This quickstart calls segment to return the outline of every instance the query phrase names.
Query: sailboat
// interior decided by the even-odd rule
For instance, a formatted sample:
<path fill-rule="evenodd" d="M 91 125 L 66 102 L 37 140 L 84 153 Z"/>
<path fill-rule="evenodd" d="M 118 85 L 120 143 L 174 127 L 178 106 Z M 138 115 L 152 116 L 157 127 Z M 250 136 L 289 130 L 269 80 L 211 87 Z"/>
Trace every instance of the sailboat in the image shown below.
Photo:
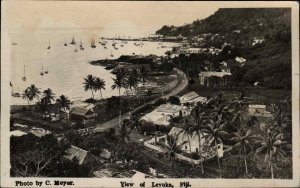
<path fill-rule="evenodd" d="M 19 88 L 18 87 L 18 92 L 14 93 L 13 90 L 13 86 L 11 82 L 10 81 L 10 85 L 12 88 L 11 95 L 14 97 L 20 97 L 21 96 L 19 92 Z"/>
<path fill-rule="evenodd" d="M 111 57 L 115 57 L 114 56 L 111 50 Z"/>
<path fill-rule="evenodd" d="M 91 44 L 91 48 L 96 48 L 95 42 L 92 38 Z"/>
<path fill-rule="evenodd" d="M 51 49 L 50 42 L 49 40 L 49 44 L 47 49 Z"/>
<path fill-rule="evenodd" d="M 78 52 L 77 45 L 74 51 L 74 52 Z"/>
<path fill-rule="evenodd" d="M 42 77 L 44 74 L 43 69 L 43 65 L 42 68 L 42 70 L 40 74 Z"/>
<path fill-rule="evenodd" d="M 73 36 L 71 43 L 69 44 L 75 45 L 76 43 L 74 39 L 74 38 Z"/>
<path fill-rule="evenodd" d="M 84 50 L 83 45 L 82 47 L 82 42 L 80 40 L 80 50 Z"/>
<path fill-rule="evenodd" d="M 25 64 L 24 67 L 22 80 L 25 81 L 26 81 L 25 70 Z"/>
<path fill-rule="evenodd" d="M 45 74 L 48 74 L 48 67 L 47 70 L 46 69 Z"/>
<path fill-rule="evenodd" d="M 65 40 L 64 46 L 67 46 L 66 39 Z"/>

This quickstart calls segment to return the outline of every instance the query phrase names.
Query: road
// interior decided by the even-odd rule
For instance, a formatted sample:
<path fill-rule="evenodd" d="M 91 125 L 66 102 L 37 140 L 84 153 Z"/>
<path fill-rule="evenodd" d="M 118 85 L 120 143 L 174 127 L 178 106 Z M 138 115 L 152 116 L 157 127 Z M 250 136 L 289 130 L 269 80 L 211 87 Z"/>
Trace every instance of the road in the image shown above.
<path fill-rule="evenodd" d="M 188 85 L 188 80 L 186 76 L 181 70 L 174 68 L 174 69 L 177 73 L 177 78 L 179 82 L 178 84 L 173 90 L 166 94 L 140 106 L 131 111 L 127 112 L 124 114 L 122 114 L 122 116 L 121 121 L 125 120 L 123 119 L 129 118 L 129 113 L 131 114 L 136 110 L 142 108 L 146 105 L 155 103 L 158 99 L 162 98 L 166 99 L 170 97 L 178 94 L 185 89 Z M 119 117 L 116 117 L 112 119 L 111 120 L 101 124 L 96 124 L 96 127 L 93 129 L 96 131 L 103 130 L 103 131 L 108 129 L 117 127 L 119 123 Z"/>

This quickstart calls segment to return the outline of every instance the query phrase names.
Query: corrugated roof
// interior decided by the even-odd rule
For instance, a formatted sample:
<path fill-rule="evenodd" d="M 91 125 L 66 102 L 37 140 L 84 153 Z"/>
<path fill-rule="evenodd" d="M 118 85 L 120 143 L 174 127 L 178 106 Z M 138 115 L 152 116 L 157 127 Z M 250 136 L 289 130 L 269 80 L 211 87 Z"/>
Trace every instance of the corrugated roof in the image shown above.
<path fill-rule="evenodd" d="M 187 136 L 185 134 L 182 128 L 177 127 L 173 127 L 168 134 L 168 135 L 172 135 L 173 136 L 178 135 L 178 142 L 181 143 L 185 141 L 189 141 Z M 198 147 L 199 143 L 198 140 L 198 136 L 195 131 L 192 136 L 190 138 L 190 142 L 192 146 Z M 203 144 L 205 141 L 204 137 L 202 136 L 204 135 L 199 136 L 201 137 L 201 143 Z"/>
<path fill-rule="evenodd" d="M 186 94 L 180 97 L 180 98 L 181 103 L 183 101 L 189 101 L 195 98 L 199 97 L 199 96 L 196 92 L 192 91 L 192 92 Z"/>
<path fill-rule="evenodd" d="M 82 116 L 84 116 L 90 111 L 92 110 L 81 107 L 75 107 L 73 111 L 70 113 Z"/>
<path fill-rule="evenodd" d="M 73 160 L 75 157 L 78 161 L 78 164 L 82 165 L 88 153 L 87 151 L 72 145 L 71 146 L 71 147 L 66 150 L 66 153 L 64 157 L 65 157 L 70 160 Z"/>
<path fill-rule="evenodd" d="M 213 76 L 222 77 L 226 75 L 231 75 L 231 73 L 229 72 L 220 72 L 211 71 L 207 72 L 202 72 L 198 75 L 202 76 L 207 77 Z"/>

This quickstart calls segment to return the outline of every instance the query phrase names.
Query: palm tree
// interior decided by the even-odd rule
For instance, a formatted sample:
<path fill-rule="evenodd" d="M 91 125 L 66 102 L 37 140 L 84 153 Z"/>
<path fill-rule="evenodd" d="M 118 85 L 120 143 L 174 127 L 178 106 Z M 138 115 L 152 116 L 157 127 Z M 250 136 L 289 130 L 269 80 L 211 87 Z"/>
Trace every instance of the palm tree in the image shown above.
<path fill-rule="evenodd" d="M 209 143 L 210 143 L 214 142 L 216 153 L 216 157 L 217 155 L 219 169 L 220 177 L 221 179 L 221 170 L 220 161 L 218 153 L 218 146 L 217 148 L 218 143 L 221 144 L 222 144 L 222 139 L 223 137 L 228 135 L 228 134 L 224 129 L 226 125 L 227 124 L 223 123 L 221 119 L 219 119 L 216 121 L 212 119 L 209 119 L 209 120 L 205 127 L 202 131 L 207 134 L 204 136 L 208 142 Z"/>
<path fill-rule="evenodd" d="M 63 110 L 64 113 L 67 113 L 67 110 L 70 110 L 70 105 L 71 103 L 67 96 L 63 95 L 61 95 L 56 101 L 56 102 L 59 106 L 59 108 Z"/>
<path fill-rule="evenodd" d="M 114 89 L 118 89 L 119 93 L 119 98 L 121 94 L 120 92 L 121 88 L 125 88 L 126 87 L 125 78 L 126 75 L 124 71 L 123 70 L 122 68 L 120 71 L 119 69 L 116 75 L 116 78 L 113 78 L 114 82 L 114 83 L 111 87 L 114 91 Z M 121 127 L 121 118 L 122 114 L 121 105 L 121 98 L 118 100 L 120 100 L 119 109 L 119 127 Z"/>
<path fill-rule="evenodd" d="M 100 91 L 101 97 L 102 98 L 103 98 L 102 95 L 102 89 L 105 90 L 105 81 L 102 79 L 98 77 L 95 79 L 95 89 Z"/>
<path fill-rule="evenodd" d="M 113 78 L 114 83 L 111 87 L 114 91 L 114 89 L 118 89 L 119 93 L 119 97 L 121 94 L 120 92 L 121 88 L 125 88 L 126 85 L 125 80 L 125 74 L 124 74 L 120 71 L 118 71 L 116 75 L 116 78 Z"/>
<path fill-rule="evenodd" d="M 139 69 L 141 76 L 140 74 L 142 82 L 144 84 L 147 78 L 148 71 L 147 70 L 144 66 L 141 66 Z"/>
<path fill-rule="evenodd" d="M 39 90 L 33 83 L 31 86 L 26 89 L 29 89 L 29 92 L 33 100 L 35 98 L 39 100 L 40 100 L 40 96 L 39 96 L 41 92 Z"/>
<path fill-rule="evenodd" d="M 27 90 L 26 88 L 22 95 L 22 98 L 26 100 L 27 100 L 29 106 L 31 109 L 30 103 L 29 102 L 33 100 L 33 99 L 29 91 L 30 91 L 27 87 Z"/>
<path fill-rule="evenodd" d="M 231 122 L 235 127 L 236 128 L 242 128 L 239 126 L 243 125 L 243 124 L 247 119 L 247 106 L 239 106 L 239 108 L 238 106 L 234 112 L 233 111 L 233 116 Z"/>
<path fill-rule="evenodd" d="M 84 83 L 83 81 L 84 86 L 84 90 L 86 91 L 91 90 L 92 94 L 92 97 L 94 101 L 94 93 L 92 92 L 96 91 L 95 84 L 95 77 L 91 76 L 93 75 L 89 75 L 85 78 L 84 79 Z"/>
<path fill-rule="evenodd" d="M 281 146 L 287 142 L 282 140 L 283 134 L 281 133 L 279 133 L 269 129 L 266 129 L 265 131 L 258 135 L 258 141 L 261 145 L 261 147 L 256 150 L 256 153 L 261 153 L 265 154 L 265 162 L 267 162 L 268 161 L 271 173 L 271 177 L 272 179 L 274 178 L 273 165 L 273 159 L 276 159 L 276 161 L 278 157 L 283 157 L 285 156 L 285 152 L 281 149 Z"/>
<path fill-rule="evenodd" d="M 243 129 L 235 133 L 234 134 L 234 138 L 233 136 L 230 140 L 235 142 L 236 143 L 233 147 L 238 149 L 239 153 L 243 155 L 244 157 L 245 168 L 246 174 L 248 173 L 247 162 L 247 147 L 250 147 L 250 149 L 253 149 L 252 143 L 254 142 L 254 138 L 253 131 L 249 129 L 247 131 Z"/>
<path fill-rule="evenodd" d="M 190 156 L 192 156 L 191 143 L 190 139 L 193 135 L 194 131 L 192 126 L 190 124 L 186 123 L 182 130 L 181 129 L 180 133 L 183 133 L 183 137 L 186 136 L 187 136 L 189 147 Z"/>
<path fill-rule="evenodd" d="M 136 74 L 130 74 L 127 78 L 126 80 L 127 84 L 127 85 L 131 91 L 132 93 L 132 88 L 134 88 L 136 90 L 140 81 Z"/>
<path fill-rule="evenodd" d="M 196 132 L 198 139 L 199 148 L 198 153 L 199 157 L 201 158 L 202 154 L 202 146 L 201 139 L 202 139 L 204 135 L 203 134 L 203 129 L 205 128 L 204 124 L 205 126 L 207 119 L 207 117 L 204 112 L 201 112 L 199 111 L 193 114 L 197 114 L 193 116 L 195 117 L 195 124 L 193 125 L 192 130 Z M 203 163 L 201 159 L 201 168 L 202 174 L 204 173 Z"/>
<path fill-rule="evenodd" d="M 52 91 L 52 89 L 48 88 L 48 89 L 43 91 L 43 96 L 45 100 L 45 102 L 49 104 L 50 103 L 52 102 L 50 101 L 54 101 L 54 97 L 55 95 Z"/>
<path fill-rule="evenodd" d="M 181 147 L 187 143 L 187 141 L 181 142 L 181 144 L 178 140 L 178 135 L 180 134 L 175 134 L 177 135 L 167 135 L 166 138 L 166 142 L 164 142 L 162 143 L 165 149 L 166 149 L 169 154 L 171 161 L 171 167 L 172 175 L 174 172 L 174 163 L 176 155 L 176 153 L 180 153 L 182 151 Z"/>

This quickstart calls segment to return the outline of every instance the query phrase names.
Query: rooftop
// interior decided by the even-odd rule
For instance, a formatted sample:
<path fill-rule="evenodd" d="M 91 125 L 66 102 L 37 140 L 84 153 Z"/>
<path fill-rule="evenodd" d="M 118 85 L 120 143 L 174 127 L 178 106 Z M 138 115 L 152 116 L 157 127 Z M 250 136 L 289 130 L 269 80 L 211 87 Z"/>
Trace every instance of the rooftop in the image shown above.
<path fill-rule="evenodd" d="M 66 153 L 64 157 L 65 157 L 70 160 L 76 159 L 78 160 L 78 164 L 82 165 L 88 153 L 87 151 L 72 145 L 71 146 L 71 147 L 66 150 Z"/>
<path fill-rule="evenodd" d="M 218 77 L 222 77 L 226 75 L 229 75 L 230 77 L 231 73 L 229 72 L 220 72 L 212 71 L 208 71 L 206 72 L 202 72 L 198 75 L 205 77 L 215 76 Z"/>

